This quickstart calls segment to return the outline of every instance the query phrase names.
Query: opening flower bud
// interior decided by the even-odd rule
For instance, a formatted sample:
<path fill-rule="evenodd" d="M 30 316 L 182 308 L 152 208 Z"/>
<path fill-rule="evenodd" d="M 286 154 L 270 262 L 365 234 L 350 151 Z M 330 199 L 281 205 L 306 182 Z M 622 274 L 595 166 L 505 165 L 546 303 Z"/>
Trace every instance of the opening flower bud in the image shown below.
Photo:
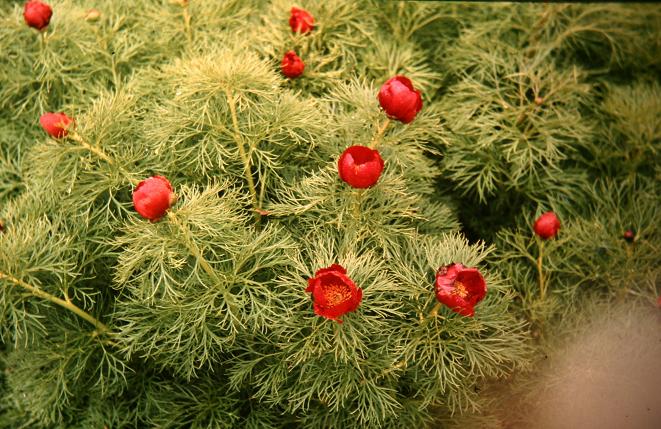
<path fill-rule="evenodd" d="M 414 89 L 412 83 L 408 78 L 398 75 L 385 82 L 380 89 L 378 96 L 379 103 L 389 117 L 400 121 L 403 123 L 409 123 L 414 120 L 417 114 L 422 108 L 422 100 L 420 92 Z"/>
<path fill-rule="evenodd" d="M 354 188 L 368 188 L 376 184 L 379 179 L 384 167 L 384 162 L 377 150 L 371 149 L 365 146 L 356 145 L 348 148 L 343 152 L 338 161 L 338 170 L 340 178 Z"/>
<path fill-rule="evenodd" d="M 289 25 L 290 25 L 292 32 L 296 33 L 305 34 L 311 31 L 314 27 L 314 18 L 308 11 L 294 7 L 292 7 L 290 13 Z"/>
<path fill-rule="evenodd" d="M 159 176 L 154 176 L 140 182 L 135 189 L 133 193 L 133 201 L 136 211 L 143 217 L 153 222 L 155 222 L 162 218 L 170 207 L 175 203 L 177 198 L 170 183 L 165 177 Z"/>
<path fill-rule="evenodd" d="M 49 5 L 37 0 L 32 0 L 25 3 L 23 16 L 27 25 L 41 31 L 49 25 L 52 14 L 52 9 Z"/>
<path fill-rule="evenodd" d="M 534 224 L 533 228 L 535 233 L 543 239 L 548 239 L 556 236 L 561 226 L 560 222 L 556 215 L 552 212 L 546 212 L 539 217 Z"/>
<path fill-rule="evenodd" d="M 318 270 L 313 278 L 308 279 L 308 285 L 306 292 L 312 293 L 314 313 L 320 316 L 342 323 L 339 317 L 349 312 L 355 311 L 358 307 L 362 299 L 362 292 L 348 276 L 345 268 L 337 264 L 334 264 L 329 267 Z"/>
<path fill-rule="evenodd" d="M 631 228 L 629 228 L 624 232 L 623 237 L 628 243 L 632 243 L 634 242 L 636 233 L 635 234 L 635 229 Z"/>
<path fill-rule="evenodd" d="M 452 309 L 455 312 L 464 316 L 474 317 L 474 306 L 484 298 L 487 290 L 485 280 L 479 271 L 475 268 L 468 268 L 459 263 L 454 263 L 449 265 L 439 268 L 436 274 L 435 290 L 438 301 Z"/>
<path fill-rule="evenodd" d="M 281 68 L 282 72 L 286 77 L 291 78 L 295 78 L 303 74 L 305 66 L 303 62 L 300 57 L 298 57 L 294 51 L 288 51 L 284 56 L 281 63 Z"/>
<path fill-rule="evenodd" d="M 46 113 L 41 116 L 39 121 L 43 129 L 53 138 L 62 138 L 67 136 L 68 130 L 74 122 L 73 118 L 68 117 L 65 113 Z"/>

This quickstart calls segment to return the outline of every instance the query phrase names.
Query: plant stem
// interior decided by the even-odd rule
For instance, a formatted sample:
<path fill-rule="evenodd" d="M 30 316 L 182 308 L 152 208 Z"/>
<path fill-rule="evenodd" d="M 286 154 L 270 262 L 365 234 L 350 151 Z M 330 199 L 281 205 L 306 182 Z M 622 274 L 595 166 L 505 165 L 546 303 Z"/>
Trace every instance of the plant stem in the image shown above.
<path fill-rule="evenodd" d="M 173 224 L 177 226 L 184 236 L 184 241 L 186 246 L 189 251 L 196 259 L 202 268 L 217 285 L 221 290 L 232 315 L 236 317 L 234 314 L 236 310 L 234 306 L 233 299 L 227 290 L 227 289 L 222 286 L 222 281 L 206 259 L 204 257 L 198 246 L 193 240 L 191 232 L 185 224 L 179 220 L 173 211 L 168 211 L 167 215 Z"/>
<path fill-rule="evenodd" d="M 406 360 L 402 360 L 392 365 L 391 367 L 384 369 L 378 377 L 380 378 L 385 376 L 390 373 L 398 369 L 405 368 L 406 368 L 408 363 Z M 366 380 L 362 380 L 361 384 L 366 384 Z"/>
<path fill-rule="evenodd" d="M 421 325 L 425 325 L 438 316 L 438 313 L 442 306 L 442 302 L 437 302 L 428 315 L 421 320 Z"/>
<path fill-rule="evenodd" d="M 386 119 L 382 124 L 377 131 L 368 147 L 372 149 L 373 149 L 380 143 L 381 139 L 390 123 L 390 119 L 386 117 Z"/>
<path fill-rule="evenodd" d="M 231 114 L 234 131 L 234 138 L 238 148 L 239 154 L 244 165 L 244 174 L 246 178 L 251 196 L 253 201 L 253 207 L 256 220 L 258 223 L 261 218 L 259 211 L 261 210 L 259 206 L 257 193 L 255 188 L 254 181 L 251 172 L 251 161 L 245 150 L 238 123 L 238 119 L 234 97 L 229 88 L 225 90 Z"/>
<path fill-rule="evenodd" d="M 33 295 L 45 299 L 74 313 L 83 319 L 95 326 L 100 333 L 104 333 L 111 334 L 112 332 L 109 327 L 91 315 L 75 305 L 67 298 L 67 300 L 63 300 L 48 293 L 37 287 L 31 285 L 10 275 L 0 272 L 0 280 L 6 280 L 29 291 Z"/>
<path fill-rule="evenodd" d="M 545 280 L 543 272 L 543 261 L 544 241 L 539 241 L 539 255 L 537 259 L 537 268 L 539 277 L 540 297 L 542 301 L 545 299 L 546 291 L 546 287 Z"/>
<path fill-rule="evenodd" d="M 191 17 L 189 9 L 189 1 L 186 1 L 182 4 L 183 12 L 184 25 L 186 34 L 189 47 L 193 47 L 193 40 L 191 22 Z"/>
<path fill-rule="evenodd" d="M 40 53 L 43 55 L 45 51 L 46 43 L 46 33 L 45 31 L 41 31 L 39 32 L 40 36 Z"/>
<path fill-rule="evenodd" d="M 127 171 L 122 167 L 116 164 L 114 160 L 101 149 L 91 145 L 84 140 L 79 134 L 74 131 L 68 133 L 68 137 L 78 143 L 86 149 L 94 154 L 106 162 L 110 165 L 118 168 L 127 179 L 134 185 L 140 184 L 138 180 L 131 178 Z"/>
<path fill-rule="evenodd" d="M 357 189 L 354 193 L 353 211 L 354 217 L 358 220 L 360 220 L 360 216 L 361 212 L 360 210 L 362 203 L 362 198 L 364 194 L 364 189 Z"/>
<path fill-rule="evenodd" d="M 114 160 L 107 155 L 104 151 L 100 149 L 95 147 L 84 141 L 80 135 L 74 132 L 70 132 L 68 135 L 71 139 L 77 142 L 82 146 L 102 159 L 111 165 L 114 165 Z"/>

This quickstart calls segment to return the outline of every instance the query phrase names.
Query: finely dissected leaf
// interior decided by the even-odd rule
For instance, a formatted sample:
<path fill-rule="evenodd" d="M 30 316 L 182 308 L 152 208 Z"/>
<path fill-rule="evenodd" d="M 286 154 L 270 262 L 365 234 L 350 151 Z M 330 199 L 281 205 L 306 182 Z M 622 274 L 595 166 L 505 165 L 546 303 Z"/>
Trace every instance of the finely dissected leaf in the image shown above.
<path fill-rule="evenodd" d="M 312 0 L 296 4 L 284 0 L 218 1 L 51 0 L 54 18 L 42 34 L 24 25 L 20 1 L 0 4 L 0 428 L 127 428 L 436 427 L 469 418 L 485 426 L 506 423 L 480 413 L 493 398 L 480 392 L 484 384 L 530 368 L 553 334 L 553 325 L 593 300 L 656 300 L 659 269 L 659 56 L 660 11 L 655 6 L 488 4 Z M 341 264 L 363 294 L 359 306 L 338 322 L 315 315 L 307 280 L 331 264 Z M 454 262 L 477 268 L 486 280 L 487 296 L 475 306 L 475 317 L 464 317 L 437 302 L 434 292 L 435 271 Z M 407 76 L 422 93 L 423 108 L 409 125 L 387 119 L 376 97 L 383 82 L 397 74 Z M 358 191 L 338 178 L 338 156 L 351 145 L 373 146 L 384 160 L 384 169 L 376 185 Z M 150 223 L 133 209 L 132 194 L 139 181 L 155 175 L 166 176 L 178 198 L 162 219 Z M 44 112 L 64 112 L 76 120 L 67 138 L 51 139 L 38 125 Z M 557 238 L 540 245 L 531 229 L 535 217 L 552 209 L 563 224 Z M 288 23 L 291 6 L 307 9 L 315 18 L 314 30 L 304 35 L 293 33 Z M 306 64 L 305 73 L 293 81 L 279 70 L 283 54 L 293 49 Z M 632 244 L 621 238 L 628 227 L 637 230 Z M 91 6 L 100 12 L 98 20 L 85 19 Z"/>

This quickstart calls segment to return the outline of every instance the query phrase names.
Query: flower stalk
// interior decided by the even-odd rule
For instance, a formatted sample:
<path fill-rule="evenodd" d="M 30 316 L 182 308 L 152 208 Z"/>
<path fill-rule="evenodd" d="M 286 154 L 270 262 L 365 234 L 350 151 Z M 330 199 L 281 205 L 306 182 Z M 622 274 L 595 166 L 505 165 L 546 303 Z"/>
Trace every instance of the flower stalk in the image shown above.
<path fill-rule="evenodd" d="M 200 266 L 215 283 L 220 288 L 229 309 L 231 315 L 238 321 L 238 317 L 236 315 L 236 309 L 233 298 L 227 289 L 222 286 L 222 281 L 206 259 L 197 245 L 193 240 L 191 232 L 187 226 L 182 222 L 179 219 L 173 211 L 168 211 L 167 215 L 172 224 L 176 226 L 180 230 L 183 235 L 185 246 L 195 258 Z"/>
<path fill-rule="evenodd" d="M 117 164 L 113 158 L 112 158 L 100 148 L 93 146 L 85 141 L 78 133 L 72 130 L 68 132 L 68 137 L 79 144 L 87 150 L 106 162 L 110 165 L 119 169 L 124 176 L 135 186 L 139 185 L 139 180 L 132 178 L 128 172 L 122 167 Z"/>
<path fill-rule="evenodd" d="M 374 136 L 372 140 L 368 146 L 370 149 L 374 149 L 381 141 L 382 138 L 385 133 L 386 130 L 390 123 L 391 122 L 389 118 L 386 118 L 386 119 L 380 126 Z"/>
<path fill-rule="evenodd" d="M 538 241 L 539 245 L 539 254 L 537 260 L 537 265 L 536 265 L 538 273 L 538 277 L 540 292 L 540 298 L 543 302 L 545 300 L 546 292 L 546 286 L 545 277 L 543 271 L 543 261 L 544 245 L 544 241 Z"/>
<path fill-rule="evenodd" d="M 240 157 L 244 166 L 244 174 L 248 184 L 250 194 L 253 201 L 253 211 L 257 222 L 261 221 L 261 210 L 259 206 L 259 201 L 251 171 L 251 162 L 250 158 L 246 152 L 243 142 L 239 127 L 235 99 L 230 89 L 226 89 L 225 93 L 230 110 L 234 132 L 234 139 L 238 149 Z"/>
<path fill-rule="evenodd" d="M 436 302 L 436 303 L 432 309 L 428 314 L 429 315 L 425 316 L 420 315 L 420 325 L 423 326 L 429 323 L 429 322 L 437 317 L 440 310 L 442 306 L 442 302 Z"/>
<path fill-rule="evenodd" d="M 40 53 L 43 55 L 45 51 L 46 47 L 46 32 L 44 31 L 40 31 L 39 34 Z"/>
<path fill-rule="evenodd" d="M 191 23 L 191 17 L 189 7 L 189 0 L 182 0 L 182 11 L 184 23 L 184 26 L 189 47 L 193 47 L 193 39 Z"/>
<path fill-rule="evenodd" d="M 28 291 L 32 295 L 47 300 L 72 312 L 86 321 L 95 326 L 96 330 L 100 333 L 105 334 L 112 334 L 111 329 L 106 325 L 71 302 L 67 295 L 64 300 L 53 295 L 35 286 L 29 284 L 8 274 L 0 272 L 0 280 L 5 280 Z"/>
<path fill-rule="evenodd" d="M 74 131 L 69 131 L 68 137 L 78 143 L 86 149 L 105 161 L 111 165 L 115 164 L 113 159 L 109 156 L 101 149 L 93 146 L 86 142 L 79 134 Z"/>

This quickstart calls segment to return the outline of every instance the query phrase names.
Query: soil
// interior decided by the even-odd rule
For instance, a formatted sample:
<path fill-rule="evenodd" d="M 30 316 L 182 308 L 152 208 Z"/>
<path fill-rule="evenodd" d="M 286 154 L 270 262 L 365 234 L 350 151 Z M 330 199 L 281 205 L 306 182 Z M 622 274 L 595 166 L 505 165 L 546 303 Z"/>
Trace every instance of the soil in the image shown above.
<path fill-rule="evenodd" d="M 496 426 L 505 429 L 661 429 L 661 309 L 647 306 L 606 311 L 596 316 L 579 332 L 567 336 L 563 343 L 557 345 L 537 371 L 496 392 L 498 405 L 494 411 L 500 423 Z"/>

